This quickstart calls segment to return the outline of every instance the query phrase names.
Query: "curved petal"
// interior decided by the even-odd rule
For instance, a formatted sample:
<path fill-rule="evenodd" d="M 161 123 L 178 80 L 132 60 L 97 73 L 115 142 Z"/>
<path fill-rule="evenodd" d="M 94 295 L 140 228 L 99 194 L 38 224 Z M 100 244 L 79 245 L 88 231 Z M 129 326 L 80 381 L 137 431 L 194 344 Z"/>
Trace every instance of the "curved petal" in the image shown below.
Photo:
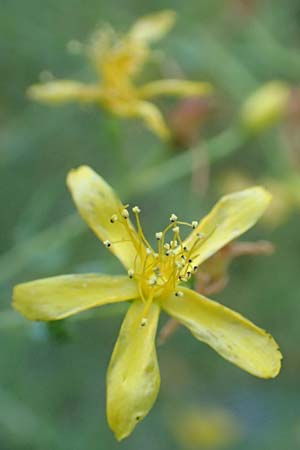
<path fill-rule="evenodd" d="M 111 276 L 91 274 L 76 275 L 65 275 L 37 280 L 17 285 L 14 289 L 13 296 L 13 307 L 29 320 L 36 320 L 49 321 L 62 319 L 82 311 L 98 306 L 122 301 L 131 300 L 138 297 L 138 291 L 136 283 L 125 276 Z"/>
<path fill-rule="evenodd" d="M 193 260 L 193 264 L 198 265 L 208 258 L 225 245 L 245 232 L 254 225 L 264 212 L 269 204 L 271 199 L 271 194 L 262 187 L 257 186 L 222 197 L 209 214 L 202 220 L 198 226 L 183 243 L 191 252 L 191 256 Z"/>
<path fill-rule="evenodd" d="M 176 15 L 175 11 L 169 10 L 165 10 L 160 12 L 147 15 L 137 20 L 131 28 L 127 36 L 141 43 L 146 44 L 160 39 L 171 29 L 174 24 L 176 19 Z"/>
<path fill-rule="evenodd" d="M 182 288 L 183 297 L 171 296 L 160 301 L 162 308 L 172 316 L 187 327 L 197 339 L 208 344 L 223 357 L 253 375 L 263 378 L 273 378 L 279 373 L 281 365 L 281 360 L 282 356 L 274 339 L 262 329 L 257 327 L 251 322 L 239 314 L 186 288 Z"/>
<path fill-rule="evenodd" d="M 51 104 L 60 104 L 72 101 L 87 102 L 96 102 L 102 100 L 102 90 L 98 86 L 90 85 L 86 85 L 82 83 L 70 80 L 59 80 L 46 83 L 33 85 L 27 90 L 27 94 L 30 99 L 41 102 Z"/>
<path fill-rule="evenodd" d="M 129 219 L 123 218 L 121 214 L 124 207 L 121 201 L 111 187 L 95 172 L 89 166 L 82 166 L 69 172 L 67 179 L 67 184 L 72 194 L 73 199 L 82 217 L 102 241 L 108 240 L 111 244 L 109 248 L 120 260 L 127 269 L 136 269 L 145 253 L 145 249 L 139 237 Z M 112 224 L 111 220 L 113 216 L 117 216 L 117 220 Z"/>
<path fill-rule="evenodd" d="M 143 119 L 149 129 L 153 131 L 157 136 L 164 140 L 169 139 L 170 135 L 170 132 L 166 124 L 162 114 L 158 108 L 153 104 L 149 102 L 143 101 L 138 101 L 127 105 L 124 111 L 124 115 L 135 117 L 139 117 Z"/>
<path fill-rule="evenodd" d="M 165 95 L 186 96 L 190 96 L 210 94 L 213 90 L 212 84 L 205 82 L 197 82 L 186 80 L 167 79 L 165 80 L 159 80 L 148 83 L 139 88 L 139 96 L 142 98 L 147 99 L 151 98 L 155 96 Z"/>
<path fill-rule="evenodd" d="M 160 376 L 155 347 L 155 338 L 159 314 L 159 308 L 157 304 L 153 303 L 150 308 L 146 318 L 142 323 L 143 311 L 145 306 L 140 300 L 133 302 L 127 313 L 121 328 L 120 334 L 115 346 L 109 366 L 107 376 L 107 414 L 109 425 L 114 432 L 118 441 L 128 436 L 139 422 L 146 416 L 152 407 L 157 397 L 160 385 Z"/>

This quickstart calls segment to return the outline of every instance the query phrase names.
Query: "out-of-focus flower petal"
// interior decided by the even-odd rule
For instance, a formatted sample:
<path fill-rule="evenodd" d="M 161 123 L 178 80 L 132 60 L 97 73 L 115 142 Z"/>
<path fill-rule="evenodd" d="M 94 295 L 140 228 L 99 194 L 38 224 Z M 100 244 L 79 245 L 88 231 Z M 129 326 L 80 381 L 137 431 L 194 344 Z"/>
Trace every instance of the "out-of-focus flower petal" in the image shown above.
<path fill-rule="evenodd" d="M 254 225 L 264 212 L 269 204 L 271 199 L 270 193 L 260 186 L 251 188 L 224 196 L 220 199 L 209 214 L 202 220 L 198 226 L 188 237 L 183 244 L 189 249 L 193 249 L 193 264 L 198 265 L 211 256 L 222 247 L 245 232 Z"/>
<path fill-rule="evenodd" d="M 143 119 L 148 128 L 151 130 L 162 139 L 166 140 L 170 138 L 170 132 L 166 124 L 163 116 L 159 109 L 153 104 L 149 102 L 143 101 L 133 101 L 126 103 L 115 103 L 111 109 L 117 114 L 124 117 L 134 117 Z"/>
<path fill-rule="evenodd" d="M 82 311 L 98 306 L 122 301 L 131 300 L 138 297 L 138 291 L 136 283 L 125 276 L 112 276 L 92 274 L 85 274 L 79 275 L 75 274 L 73 275 L 65 275 L 42 279 L 17 285 L 14 289 L 13 298 L 13 304 L 14 308 L 27 318 L 31 320 L 41 320 L 46 321 L 62 319 Z"/>
<path fill-rule="evenodd" d="M 145 122 L 148 128 L 158 135 L 161 139 L 166 140 L 170 138 L 170 132 L 166 124 L 162 114 L 158 108 L 153 104 L 149 102 L 143 101 L 138 101 L 133 109 L 135 111 L 133 115 L 142 118 Z"/>
<path fill-rule="evenodd" d="M 223 357 L 253 375 L 263 378 L 274 378 L 280 371 L 282 357 L 277 344 L 273 338 L 262 329 L 257 327 L 251 322 L 239 314 L 217 303 L 202 296 L 187 288 L 181 288 L 183 296 L 179 297 L 173 295 L 165 299 L 161 299 L 161 306 L 165 311 L 187 327 L 197 339 L 208 344 Z"/>
<path fill-rule="evenodd" d="M 288 101 L 291 94 L 291 90 L 287 83 L 279 81 L 272 81 L 263 85 L 248 98 L 246 100 L 242 108 L 241 115 L 242 122 L 251 132 L 258 132 L 271 126 L 276 124 L 284 115 L 287 110 Z"/>
<path fill-rule="evenodd" d="M 102 92 L 101 88 L 95 85 L 88 85 L 78 82 L 70 80 L 59 80 L 30 86 L 27 92 L 28 97 L 33 100 L 50 104 L 58 104 L 72 101 L 87 102 L 96 102 L 102 100 Z"/>
<path fill-rule="evenodd" d="M 67 179 L 67 184 L 72 194 L 75 203 L 82 217 L 102 241 L 107 241 L 109 248 L 119 259 L 127 269 L 137 268 L 140 263 L 145 250 L 142 242 L 135 230 L 129 219 L 122 217 L 122 212 L 124 207 L 121 201 L 111 187 L 105 182 L 103 178 L 87 166 L 82 166 L 69 172 Z M 117 220 L 113 223 L 110 221 L 117 215 Z"/>
<path fill-rule="evenodd" d="M 176 19 L 176 15 L 175 11 L 170 10 L 166 10 L 160 12 L 147 15 L 137 20 L 132 27 L 127 35 L 132 39 L 145 44 L 161 39 L 173 26 Z"/>
<path fill-rule="evenodd" d="M 116 343 L 107 373 L 107 415 L 109 424 L 118 440 L 124 439 L 131 433 L 137 424 L 146 416 L 156 400 L 160 384 L 160 376 L 155 347 L 155 339 L 159 313 L 159 306 L 153 302 L 145 319 L 143 318 L 144 304 L 140 301 L 134 301 L 129 309 L 122 325 L 119 337 Z"/>
<path fill-rule="evenodd" d="M 186 96 L 190 96 L 203 95 L 210 94 L 213 90 L 212 84 L 205 82 L 196 82 L 187 80 L 169 79 L 164 80 L 159 80 L 148 83 L 139 88 L 139 95 L 141 98 L 148 99 L 156 96 L 165 95 Z"/>

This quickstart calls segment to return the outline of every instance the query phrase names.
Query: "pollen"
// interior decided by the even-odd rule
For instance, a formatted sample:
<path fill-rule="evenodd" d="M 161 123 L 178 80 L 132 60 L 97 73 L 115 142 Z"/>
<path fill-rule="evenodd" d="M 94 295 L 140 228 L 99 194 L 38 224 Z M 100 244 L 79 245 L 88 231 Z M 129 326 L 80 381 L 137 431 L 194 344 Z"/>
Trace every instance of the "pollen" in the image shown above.
<path fill-rule="evenodd" d="M 115 223 L 118 219 L 118 218 L 117 214 L 113 214 L 111 217 L 110 221 L 111 223 Z"/>
<path fill-rule="evenodd" d="M 121 213 L 121 214 L 124 219 L 128 219 L 129 217 L 129 213 L 127 209 L 125 208 L 124 208 Z"/>
<path fill-rule="evenodd" d="M 131 280 L 134 276 L 134 270 L 133 269 L 129 269 L 128 271 L 128 275 Z"/>

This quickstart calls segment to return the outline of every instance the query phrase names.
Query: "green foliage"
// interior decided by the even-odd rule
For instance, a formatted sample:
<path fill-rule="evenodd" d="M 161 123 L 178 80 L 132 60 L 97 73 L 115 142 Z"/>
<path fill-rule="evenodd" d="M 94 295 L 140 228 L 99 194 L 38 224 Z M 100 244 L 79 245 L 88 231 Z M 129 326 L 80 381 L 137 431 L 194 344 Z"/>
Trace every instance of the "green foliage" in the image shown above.
<path fill-rule="evenodd" d="M 282 174 L 298 169 L 289 162 L 289 145 L 282 133 L 282 127 L 275 127 L 252 139 L 238 127 L 239 110 L 247 96 L 265 81 L 279 79 L 296 86 L 300 79 L 300 9 L 297 0 L 259 2 L 191 0 L 187 2 L 154 0 L 151 4 L 137 1 L 69 0 L 0 0 L 0 200 L 2 207 L 0 230 L 0 331 L 1 335 L 0 414 L 0 448 L 14 450 L 75 450 L 79 449 L 102 450 L 119 448 L 107 426 L 105 416 L 105 372 L 121 320 L 118 306 L 104 307 L 103 313 L 85 314 L 80 319 L 47 327 L 28 323 L 10 309 L 12 285 L 22 281 L 59 274 L 89 271 L 120 273 L 121 269 L 78 217 L 65 186 L 65 176 L 69 169 L 83 163 L 90 165 L 116 187 L 124 201 L 141 206 L 147 234 L 153 236 L 173 212 L 190 220 L 201 217 L 219 196 L 219 181 L 223 171 L 234 168 L 246 171 L 256 183 L 266 176 L 280 178 Z M 245 429 L 245 437 L 230 450 L 240 450 L 298 448 L 300 444 L 299 381 L 299 315 L 300 311 L 299 256 L 300 252 L 299 215 L 297 209 L 282 226 L 276 229 L 257 227 L 250 237 L 271 240 L 278 251 L 271 257 L 251 256 L 235 261 L 231 269 L 229 286 L 215 299 L 240 312 L 268 330 L 279 340 L 284 356 L 284 369 L 277 379 L 267 382 L 255 379 L 224 361 L 181 329 L 159 350 L 163 384 L 159 400 L 150 415 L 130 439 L 121 444 L 124 449 L 180 449 L 169 429 L 170 407 L 181 408 L 187 401 L 226 405 L 241 419 Z M 54 108 L 30 103 L 25 96 L 26 87 L 38 81 L 40 72 L 50 71 L 58 78 L 78 78 L 88 81 L 95 79 L 83 56 L 67 54 L 66 45 L 70 39 L 84 40 L 97 25 L 108 22 L 123 30 L 140 15 L 167 7 L 178 10 L 178 24 L 161 45 L 167 56 L 153 61 L 149 68 L 157 78 L 177 74 L 178 65 L 188 79 L 206 79 L 214 84 L 217 92 L 217 111 L 202 130 L 200 143 L 190 150 L 176 153 L 172 145 L 163 144 L 136 121 L 121 121 L 93 107 L 70 105 Z M 200 191 L 191 190 L 191 172 L 198 168 L 201 177 L 203 162 L 194 161 L 195 148 L 211 166 L 209 190 Z M 253 4 L 253 14 L 246 14 L 241 3 Z M 170 111 L 175 102 L 161 103 L 164 111 Z"/>

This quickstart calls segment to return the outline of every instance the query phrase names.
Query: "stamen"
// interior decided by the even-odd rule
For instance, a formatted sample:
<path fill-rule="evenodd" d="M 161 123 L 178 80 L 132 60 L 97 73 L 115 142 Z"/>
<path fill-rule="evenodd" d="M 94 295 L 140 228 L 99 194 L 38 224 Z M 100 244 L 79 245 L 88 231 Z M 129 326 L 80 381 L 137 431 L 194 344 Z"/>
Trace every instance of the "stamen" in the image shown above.
<path fill-rule="evenodd" d="M 177 226 L 173 228 L 172 231 L 175 233 L 179 233 L 179 226 Z"/>
<path fill-rule="evenodd" d="M 158 276 L 154 275 L 153 276 L 149 278 L 148 283 L 151 287 L 152 286 L 156 285 L 157 281 L 157 277 Z"/>
<path fill-rule="evenodd" d="M 157 232 L 155 235 L 155 236 L 157 240 L 161 240 L 163 235 L 163 233 L 161 232 Z"/>
<path fill-rule="evenodd" d="M 184 295 L 183 292 L 180 291 L 176 291 L 175 294 L 175 296 L 180 297 L 182 297 Z"/>
<path fill-rule="evenodd" d="M 104 246 L 108 248 L 111 246 L 111 242 L 108 240 L 104 240 L 106 241 L 103 241 Z"/>
<path fill-rule="evenodd" d="M 138 214 L 142 211 L 141 210 L 138 206 L 136 206 L 132 208 L 132 212 Z"/>
<path fill-rule="evenodd" d="M 141 321 L 140 326 L 142 327 L 146 326 L 147 322 L 148 324 L 148 319 L 143 317 Z"/>
<path fill-rule="evenodd" d="M 152 250 L 148 247 L 146 249 L 147 256 L 148 254 L 150 256 L 152 254 Z"/>
<path fill-rule="evenodd" d="M 132 279 L 134 275 L 134 270 L 133 269 L 129 269 L 128 271 L 128 275 L 130 279 Z"/>
<path fill-rule="evenodd" d="M 191 224 L 193 229 L 196 229 L 198 225 L 198 221 L 192 221 L 192 223 Z"/>
<path fill-rule="evenodd" d="M 172 213 L 170 217 L 170 222 L 174 223 L 175 222 L 179 219 L 178 218 L 176 215 Z"/>
<path fill-rule="evenodd" d="M 110 221 L 111 223 L 115 223 L 118 219 L 118 218 L 117 214 L 113 214 L 111 217 Z"/>
<path fill-rule="evenodd" d="M 124 219 L 128 219 L 129 217 L 129 213 L 127 209 L 125 208 L 124 208 L 121 213 L 121 214 Z"/>

